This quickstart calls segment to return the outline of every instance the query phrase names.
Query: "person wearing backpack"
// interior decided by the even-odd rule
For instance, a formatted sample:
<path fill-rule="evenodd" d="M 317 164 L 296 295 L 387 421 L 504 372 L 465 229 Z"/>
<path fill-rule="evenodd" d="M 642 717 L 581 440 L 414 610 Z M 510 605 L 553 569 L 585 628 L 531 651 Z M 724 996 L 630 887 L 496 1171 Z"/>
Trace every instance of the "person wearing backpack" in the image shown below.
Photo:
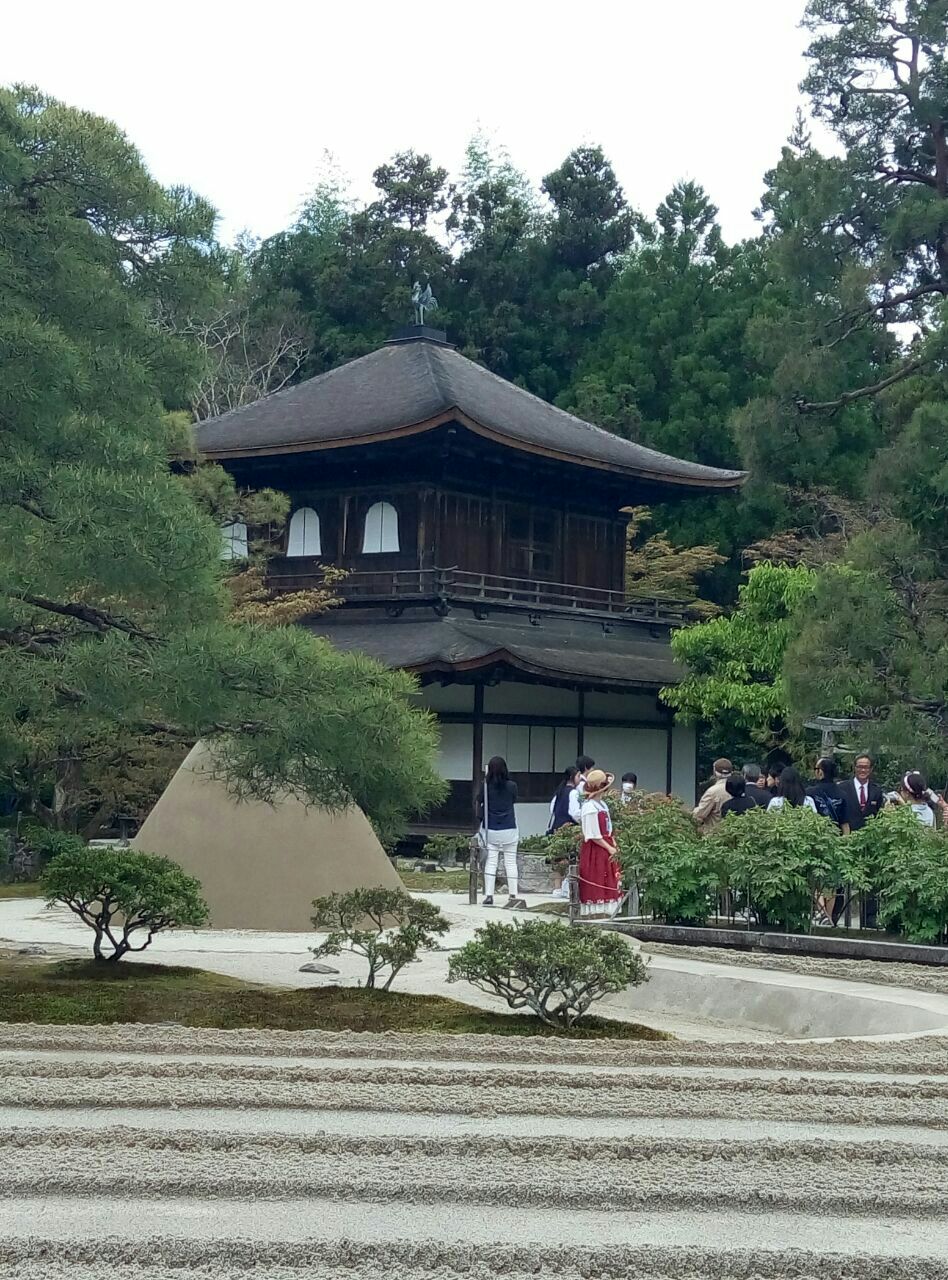
<path fill-rule="evenodd" d="M 849 811 L 846 797 L 842 788 L 836 780 L 838 769 L 836 759 L 827 756 L 819 759 L 816 765 L 817 781 L 807 789 L 807 795 L 813 802 L 819 814 L 834 823 L 841 835 L 850 834 Z M 821 916 L 818 922 L 833 926 L 837 923 L 843 903 L 843 895 L 840 887 L 832 890 L 824 890 L 817 900 Z"/>

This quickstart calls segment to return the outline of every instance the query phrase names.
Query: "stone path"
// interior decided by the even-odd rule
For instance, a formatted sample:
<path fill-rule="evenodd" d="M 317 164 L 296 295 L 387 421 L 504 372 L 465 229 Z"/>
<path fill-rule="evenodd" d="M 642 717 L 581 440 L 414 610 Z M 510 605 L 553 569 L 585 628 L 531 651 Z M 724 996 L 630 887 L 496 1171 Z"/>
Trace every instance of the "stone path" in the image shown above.
<path fill-rule="evenodd" d="M 759 1044 L 572 1042 L 504 1038 L 206 1031 L 191 1029 L 0 1026 L 0 1275 L 25 1280 L 181 1280 L 182 1275 L 255 1280 L 488 1280 L 578 1276 L 654 1280 L 948 1280 L 948 1227 L 943 1180 L 948 1133 L 948 1041 L 931 1038 L 892 1043 Z"/>

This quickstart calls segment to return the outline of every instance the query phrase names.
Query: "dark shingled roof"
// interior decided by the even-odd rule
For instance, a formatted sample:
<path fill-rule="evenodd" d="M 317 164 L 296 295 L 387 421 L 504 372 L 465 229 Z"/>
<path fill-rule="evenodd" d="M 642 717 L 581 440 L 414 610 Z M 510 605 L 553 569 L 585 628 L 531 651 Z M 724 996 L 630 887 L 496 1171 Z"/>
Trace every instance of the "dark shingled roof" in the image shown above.
<path fill-rule="evenodd" d="M 427 337 L 397 340 L 329 372 L 197 425 L 197 446 L 210 457 L 222 458 L 335 448 L 429 430 L 454 419 L 475 433 L 525 451 L 690 489 L 735 489 L 744 481 L 743 471 L 723 470 L 674 458 L 621 438 L 553 406 L 464 357 L 445 343 Z"/>
<path fill-rule="evenodd" d="M 674 660 L 667 640 L 649 637 L 645 629 L 622 626 L 605 635 L 599 622 L 544 617 L 539 627 L 520 617 L 481 621 L 463 613 L 436 619 L 429 613 L 422 617 L 349 623 L 340 615 L 339 620 L 321 619 L 309 628 L 327 638 L 337 649 L 360 651 L 390 667 L 420 672 L 483 667 L 500 661 L 527 673 L 604 687 L 646 688 L 650 690 L 682 680 L 684 673 Z"/>

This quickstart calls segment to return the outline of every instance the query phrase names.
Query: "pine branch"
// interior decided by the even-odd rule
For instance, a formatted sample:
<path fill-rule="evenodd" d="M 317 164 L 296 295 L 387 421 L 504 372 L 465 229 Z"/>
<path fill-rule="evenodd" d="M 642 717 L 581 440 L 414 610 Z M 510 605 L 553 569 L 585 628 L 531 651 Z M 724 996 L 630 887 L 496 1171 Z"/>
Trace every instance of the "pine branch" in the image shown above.
<path fill-rule="evenodd" d="M 875 395 L 910 376 L 932 361 L 932 356 L 910 362 L 895 373 L 880 381 L 845 393 L 836 399 L 822 402 L 810 402 L 801 397 L 794 402 L 800 414 L 835 411 L 849 404 Z"/>
<path fill-rule="evenodd" d="M 78 602 L 58 602 L 42 597 L 26 593 L 19 593 L 14 597 L 25 603 L 42 610 L 83 622 L 100 632 L 117 630 L 136 638 L 157 643 L 157 638 L 128 621 L 116 617 L 104 609 Z"/>

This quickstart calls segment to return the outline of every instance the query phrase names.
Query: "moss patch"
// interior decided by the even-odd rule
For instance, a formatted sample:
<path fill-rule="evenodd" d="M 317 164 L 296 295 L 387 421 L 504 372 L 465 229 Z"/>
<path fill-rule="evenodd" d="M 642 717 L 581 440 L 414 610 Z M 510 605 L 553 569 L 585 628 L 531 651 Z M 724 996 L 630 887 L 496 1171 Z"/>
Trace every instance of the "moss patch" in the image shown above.
<path fill-rule="evenodd" d="M 399 868 L 398 873 L 406 889 L 413 892 L 448 892 L 467 893 L 469 886 L 469 873 L 463 868 L 434 873 L 415 871 L 405 868 Z"/>
<path fill-rule="evenodd" d="M 39 963 L 28 957 L 0 956 L 0 1021 L 84 1025 L 118 1023 L 176 1023 L 187 1026 L 232 1029 L 324 1030 L 471 1033 L 520 1036 L 549 1034 L 533 1016 L 503 1014 L 477 1009 L 444 997 L 337 987 L 290 989 L 251 984 L 203 970 L 122 962 L 114 966 L 79 960 Z M 636 1025 L 592 1017 L 569 1038 L 651 1040 L 669 1039 L 666 1034 Z"/>
<path fill-rule="evenodd" d="M 42 894 L 38 884 L 34 882 L 16 882 L 14 883 L 0 883 L 0 900 L 7 899 L 17 899 L 41 897 Z"/>

